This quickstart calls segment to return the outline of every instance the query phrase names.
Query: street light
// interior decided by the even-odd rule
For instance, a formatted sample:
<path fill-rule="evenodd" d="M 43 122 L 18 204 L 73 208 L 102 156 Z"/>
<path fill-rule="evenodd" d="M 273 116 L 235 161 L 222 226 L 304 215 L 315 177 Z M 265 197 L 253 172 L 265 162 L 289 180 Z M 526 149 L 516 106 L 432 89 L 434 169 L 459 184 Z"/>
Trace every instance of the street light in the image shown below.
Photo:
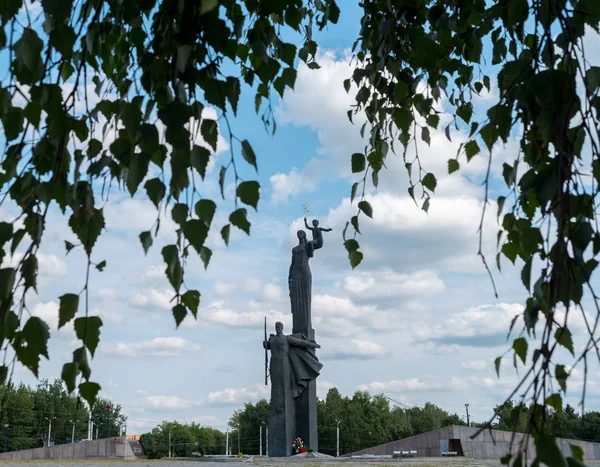
<path fill-rule="evenodd" d="M 259 451 L 259 455 L 262 456 L 262 445 L 263 447 L 262 440 L 262 426 L 265 425 L 265 422 L 261 422 L 260 429 L 260 435 L 259 440 L 260 446 Z"/>
<path fill-rule="evenodd" d="M 169 430 L 169 436 L 168 434 L 169 444 L 169 458 L 173 457 L 171 455 L 171 430 L 173 429 L 173 425 Z"/>
<path fill-rule="evenodd" d="M 52 420 L 56 419 L 56 417 L 48 418 L 49 417 L 44 417 L 45 419 L 49 421 L 48 436 L 47 446 L 49 447 L 50 445 L 51 434 L 51 430 Z"/>
<path fill-rule="evenodd" d="M 8 430 L 9 424 L 5 424 L 4 427 L 4 452 L 8 451 L 7 450 L 7 440 Z"/>
<path fill-rule="evenodd" d="M 465 405 L 466 409 L 467 425 L 469 428 L 470 426 L 470 422 L 469 413 L 468 409 L 469 405 L 468 403 L 466 404 Z"/>
<path fill-rule="evenodd" d="M 73 424 L 72 431 L 72 437 L 71 441 L 72 445 L 74 443 L 74 439 L 75 425 L 78 421 L 77 419 L 76 421 L 68 420 Z"/>
<path fill-rule="evenodd" d="M 340 422 L 338 419 L 336 422 L 336 457 L 339 457 L 340 435 L 339 426 L 340 426 Z"/>

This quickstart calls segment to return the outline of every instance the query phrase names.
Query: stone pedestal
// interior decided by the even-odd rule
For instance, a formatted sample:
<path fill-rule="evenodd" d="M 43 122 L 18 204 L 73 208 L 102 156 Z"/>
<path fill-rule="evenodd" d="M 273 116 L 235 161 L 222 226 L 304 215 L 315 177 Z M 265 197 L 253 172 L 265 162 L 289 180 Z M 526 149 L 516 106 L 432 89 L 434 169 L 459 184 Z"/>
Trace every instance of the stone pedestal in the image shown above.
<path fill-rule="evenodd" d="M 306 446 L 315 452 L 318 452 L 317 409 L 316 384 L 316 380 L 311 380 L 306 388 L 295 400 L 295 417 L 296 437 L 300 437 L 304 442 Z M 294 328 L 292 333 L 300 333 L 306 335 L 308 339 L 315 341 L 315 333 L 313 328 L 303 330 Z"/>

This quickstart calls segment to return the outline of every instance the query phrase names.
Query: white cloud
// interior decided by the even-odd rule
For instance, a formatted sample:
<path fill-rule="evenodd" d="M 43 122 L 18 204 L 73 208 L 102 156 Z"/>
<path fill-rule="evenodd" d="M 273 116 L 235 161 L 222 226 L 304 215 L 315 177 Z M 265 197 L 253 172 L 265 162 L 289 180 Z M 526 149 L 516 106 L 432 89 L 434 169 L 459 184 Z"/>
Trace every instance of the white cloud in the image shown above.
<path fill-rule="evenodd" d="M 385 357 L 389 356 L 389 352 L 384 349 L 384 347 L 377 343 L 366 340 L 355 339 L 347 343 L 344 343 L 344 346 L 339 348 L 335 348 L 330 358 L 343 360 L 350 359 L 365 360 L 385 358 Z"/>
<path fill-rule="evenodd" d="M 59 319 L 59 304 L 53 300 L 49 302 L 40 302 L 35 305 L 32 310 L 32 315 L 40 318 L 47 323 L 51 330 L 58 333 L 59 336 L 65 336 L 70 335 L 74 336 L 73 320 L 63 326 L 60 330 L 58 329 Z M 123 319 L 122 315 L 115 311 L 93 308 L 90 313 L 90 316 L 99 316 L 102 320 L 104 326 L 112 326 L 122 323 Z M 75 318 L 80 317 L 80 315 L 76 315 Z"/>
<path fill-rule="evenodd" d="M 282 288 L 274 284 L 267 284 L 263 287 L 263 291 L 262 295 L 266 301 L 280 301 L 283 297 L 283 292 Z"/>
<path fill-rule="evenodd" d="M 192 401 L 180 398 L 176 396 L 156 395 L 147 395 L 144 397 L 144 401 L 147 406 L 156 409 L 165 409 L 169 410 L 180 409 L 187 409 L 192 407 L 196 405 L 202 405 L 198 402 Z"/>
<path fill-rule="evenodd" d="M 287 327 L 291 321 L 291 317 L 282 313 L 282 312 L 266 308 L 260 304 L 256 307 L 252 307 L 252 303 L 248 304 L 247 308 L 255 308 L 248 311 L 239 311 L 226 307 L 224 300 L 217 300 L 202 308 L 202 319 L 197 321 L 190 319 L 186 319 L 182 324 L 183 327 L 191 328 L 203 325 L 203 323 L 211 323 L 233 327 L 246 328 L 259 328 L 264 324 L 265 315 L 269 323 L 274 323 L 279 320 Z"/>
<path fill-rule="evenodd" d="M 488 362 L 484 360 L 475 360 L 473 361 L 466 361 L 461 363 L 461 365 L 463 369 L 479 371 L 486 370 L 490 369 L 489 368 Z"/>
<path fill-rule="evenodd" d="M 257 385 L 253 388 L 239 388 L 241 389 L 227 388 L 222 390 L 209 393 L 206 402 L 207 405 L 212 406 L 217 406 L 230 405 L 234 406 L 241 405 L 245 402 L 254 401 L 264 398 L 268 399 L 270 396 L 270 386 Z"/>
<path fill-rule="evenodd" d="M 429 391 L 433 392 L 444 391 L 456 391 L 469 389 L 471 387 L 490 387 L 494 385 L 495 381 L 488 377 L 481 378 L 473 377 L 462 378 L 453 376 L 447 378 L 439 377 L 422 379 L 418 378 L 413 378 L 402 380 L 393 380 L 386 382 L 374 382 L 359 386 L 359 390 L 366 390 L 373 393 L 393 393 L 414 392 Z"/>
<path fill-rule="evenodd" d="M 500 303 L 496 305 L 483 305 L 462 311 L 443 318 L 436 324 L 430 324 L 422 323 L 413 329 L 416 340 L 424 340 L 437 341 L 448 344 L 483 346 L 503 345 L 512 319 L 523 312 L 523 306 L 519 304 Z M 500 340 L 489 339 L 491 337 L 500 337 Z"/>
<path fill-rule="evenodd" d="M 179 337 L 158 337 L 151 340 L 131 343 L 124 343 L 120 342 L 115 344 L 104 343 L 103 348 L 104 353 L 108 355 L 127 357 L 174 357 L 186 355 L 199 352 L 201 350 L 201 346 Z"/>
<path fill-rule="evenodd" d="M 35 305 L 32 311 L 32 315 L 41 319 L 49 326 L 52 331 L 58 331 L 59 317 L 59 304 L 53 301 L 45 303 L 41 302 Z M 73 332 L 73 325 L 69 324 L 61 328 L 60 332 L 62 333 Z"/>
<path fill-rule="evenodd" d="M 214 293 L 221 296 L 228 296 L 236 290 L 237 286 L 234 284 L 227 284 L 221 281 L 216 281 L 216 282 L 213 289 L 214 289 Z"/>
<path fill-rule="evenodd" d="M 294 197 L 302 193 L 311 192 L 315 191 L 318 186 L 318 182 L 314 177 L 306 176 L 298 172 L 296 168 L 293 168 L 289 174 L 279 173 L 275 174 L 270 177 L 270 181 L 272 190 L 272 201 L 279 202 L 287 201 L 290 197 Z"/>
<path fill-rule="evenodd" d="M 66 276 L 67 272 L 67 267 L 64 261 L 53 254 L 36 253 L 36 255 L 38 262 L 38 273 L 40 278 L 47 279 L 58 279 Z M 13 256 L 5 256 L 2 262 L 2 267 L 16 267 L 23 258 L 23 253 L 16 252 Z"/>
<path fill-rule="evenodd" d="M 362 300 L 380 300 L 392 297 L 411 295 L 420 296 L 425 293 L 430 294 L 438 294 L 444 291 L 445 287 L 444 283 L 434 271 L 426 270 L 418 271 L 412 274 L 400 274 L 388 269 L 384 269 L 376 272 L 357 272 L 347 276 L 344 280 L 344 290 Z"/>
<path fill-rule="evenodd" d="M 137 292 L 131 300 L 131 305 L 135 307 L 144 308 L 157 308 L 169 310 L 175 305 L 174 301 L 172 302 L 174 292 L 166 289 L 164 290 L 158 290 L 153 288 L 142 292 Z"/>
<path fill-rule="evenodd" d="M 336 385 L 330 381 L 317 379 L 316 387 L 317 393 L 317 397 L 321 399 L 325 398 L 329 390 L 335 387 L 336 387 Z"/>

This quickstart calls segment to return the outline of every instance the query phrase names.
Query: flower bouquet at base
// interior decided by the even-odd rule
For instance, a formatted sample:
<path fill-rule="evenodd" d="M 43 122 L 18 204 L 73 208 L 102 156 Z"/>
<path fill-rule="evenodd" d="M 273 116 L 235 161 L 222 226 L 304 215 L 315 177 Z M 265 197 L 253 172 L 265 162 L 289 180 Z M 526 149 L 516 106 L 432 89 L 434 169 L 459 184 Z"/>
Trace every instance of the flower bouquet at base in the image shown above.
<path fill-rule="evenodd" d="M 307 449 L 304 443 L 300 437 L 296 438 L 292 444 L 293 450 L 294 448 L 295 453 L 302 453 L 307 452 Z"/>

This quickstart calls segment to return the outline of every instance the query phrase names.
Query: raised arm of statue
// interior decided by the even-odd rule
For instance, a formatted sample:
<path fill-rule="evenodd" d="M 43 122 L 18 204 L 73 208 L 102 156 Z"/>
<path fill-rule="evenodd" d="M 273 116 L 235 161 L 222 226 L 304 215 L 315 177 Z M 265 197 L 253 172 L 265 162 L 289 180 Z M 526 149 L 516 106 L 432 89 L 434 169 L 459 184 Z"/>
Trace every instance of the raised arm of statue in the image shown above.
<path fill-rule="evenodd" d="M 312 231 L 313 229 L 314 228 L 310 227 L 307 221 L 307 219 L 305 216 L 304 219 L 305 226 L 307 229 Z"/>
<path fill-rule="evenodd" d="M 307 348 L 316 349 L 320 348 L 320 345 L 314 342 L 312 342 L 308 340 L 302 339 L 292 336 L 286 336 L 287 339 L 290 346 L 293 346 Z"/>

